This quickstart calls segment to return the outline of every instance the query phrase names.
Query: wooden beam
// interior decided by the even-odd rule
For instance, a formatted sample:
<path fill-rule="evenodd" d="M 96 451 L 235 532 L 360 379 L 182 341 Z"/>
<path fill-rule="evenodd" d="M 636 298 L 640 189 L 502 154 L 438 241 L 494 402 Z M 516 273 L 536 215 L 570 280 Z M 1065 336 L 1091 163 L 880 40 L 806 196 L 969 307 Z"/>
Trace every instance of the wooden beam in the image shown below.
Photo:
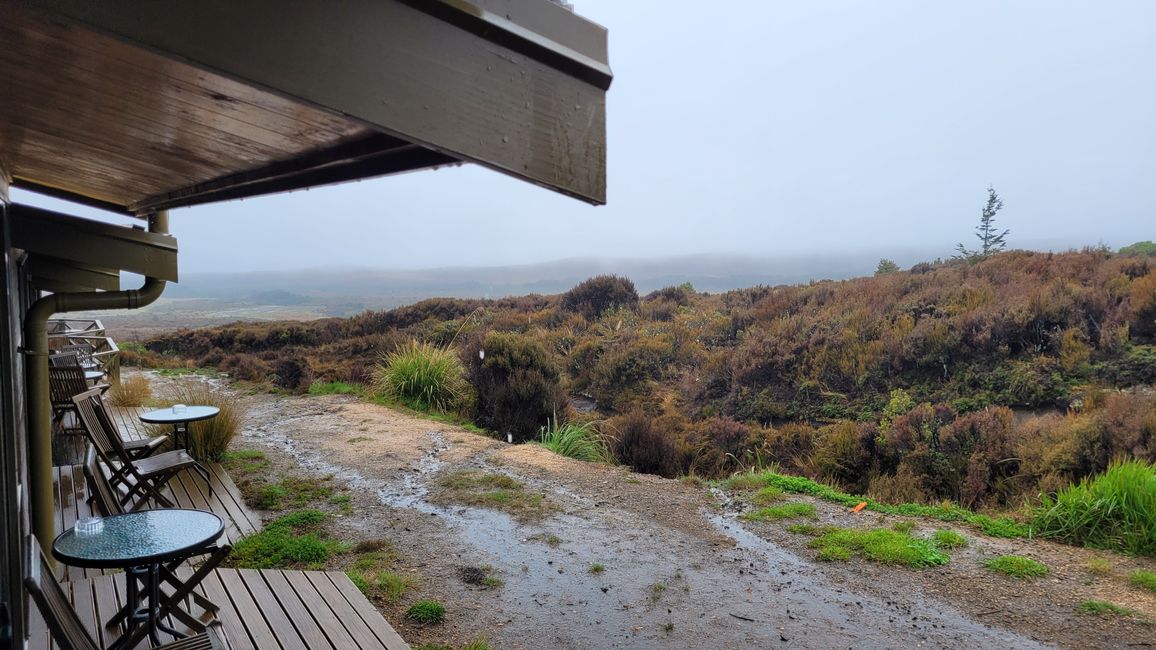
<path fill-rule="evenodd" d="M 348 0 L 337 10 L 325 0 L 205 0 L 191 4 L 182 0 L 155 0 L 145 3 L 122 0 L 30 0 L 27 4 L 127 42 L 335 114 L 347 116 L 380 131 L 460 159 L 471 161 L 597 204 L 605 203 L 605 90 L 531 54 L 513 50 L 508 36 L 496 41 L 471 31 L 397 0 Z M 570 13 L 565 19 L 588 30 L 589 23 Z M 550 14 L 560 32 L 568 28 L 563 16 Z M 471 5 L 465 1 L 457 9 L 465 12 Z"/>
<path fill-rule="evenodd" d="M 177 243 L 175 238 L 138 229 L 70 216 L 19 204 L 9 206 L 9 220 L 13 247 L 32 253 L 69 261 L 78 265 L 107 269 L 123 270 L 167 281 L 177 281 Z"/>

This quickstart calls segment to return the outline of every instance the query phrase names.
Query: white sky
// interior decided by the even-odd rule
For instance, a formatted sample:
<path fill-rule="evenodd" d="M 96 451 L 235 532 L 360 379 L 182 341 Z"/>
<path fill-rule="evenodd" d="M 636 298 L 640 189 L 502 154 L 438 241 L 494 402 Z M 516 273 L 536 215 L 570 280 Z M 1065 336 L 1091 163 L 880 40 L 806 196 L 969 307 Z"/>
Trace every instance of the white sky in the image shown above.
<path fill-rule="evenodd" d="M 183 273 L 341 266 L 400 268 L 518 264 L 581 256 L 648 257 L 695 253 L 783 254 L 941 249 L 948 257 L 955 242 L 973 243 L 972 231 L 991 183 L 1006 201 L 997 223 L 1011 229 L 1011 246 L 1064 248 L 1102 242 L 1115 247 L 1156 236 L 1156 1 L 922 0 L 827 1 L 731 0 L 713 3 L 576 0 L 578 13 L 609 28 L 614 82 L 608 96 L 609 205 L 596 208 L 473 165 L 172 212 L 173 231 L 181 241 Z"/>

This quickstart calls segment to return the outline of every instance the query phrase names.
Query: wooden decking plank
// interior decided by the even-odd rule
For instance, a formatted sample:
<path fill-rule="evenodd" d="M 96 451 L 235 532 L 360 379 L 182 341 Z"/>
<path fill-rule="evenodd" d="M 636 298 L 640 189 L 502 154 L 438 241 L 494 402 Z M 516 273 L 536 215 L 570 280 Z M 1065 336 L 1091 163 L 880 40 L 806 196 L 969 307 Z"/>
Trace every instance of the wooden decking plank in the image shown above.
<path fill-rule="evenodd" d="M 280 644 L 284 650 L 308 650 L 308 646 L 297 633 L 292 622 L 270 589 L 269 585 L 258 570 L 250 570 L 243 569 L 237 570 L 237 574 L 247 588 L 257 607 L 263 614 L 277 637 Z"/>
<path fill-rule="evenodd" d="M 99 628 L 101 624 L 97 604 L 93 594 L 93 586 L 91 580 L 80 580 L 70 584 L 73 609 L 77 612 L 82 623 L 93 639 L 99 641 L 101 637 Z"/>
<path fill-rule="evenodd" d="M 190 471 L 181 471 L 170 483 L 174 490 L 181 493 L 180 499 L 183 505 L 194 508 L 208 510 L 222 516 L 225 521 L 225 537 L 230 543 L 235 542 L 240 535 L 235 522 L 235 515 L 227 509 L 219 499 L 209 497 L 203 478 L 197 473 Z"/>
<path fill-rule="evenodd" d="M 94 595 L 97 605 L 96 610 L 102 647 L 109 647 L 121 636 L 122 626 L 106 627 L 105 623 L 119 610 L 121 603 L 118 599 L 114 582 L 116 575 L 105 575 L 96 578 L 91 581 L 94 591 Z"/>
<path fill-rule="evenodd" d="M 274 633 L 265 619 L 263 610 L 258 607 L 245 583 L 234 569 L 220 569 L 216 571 L 231 599 L 238 618 L 245 626 L 251 638 L 258 648 L 273 650 L 281 647 Z"/>
<path fill-rule="evenodd" d="M 219 463 L 209 464 L 208 468 L 216 478 L 215 491 L 219 484 L 223 502 L 226 496 L 231 501 L 230 511 L 236 515 L 236 523 L 241 533 L 245 535 L 260 531 L 263 526 L 260 517 L 248 507 L 240 490 L 231 477 Z"/>
<path fill-rule="evenodd" d="M 261 650 L 253 642 L 243 624 L 228 593 L 219 576 L 218 571 L 213 571 L 200 583 L 204 588 L 205 595 L 220 608 L 218 612 L 218 617 L 221 622 L 231 650 Z"/>
<path fill-rule="evenodd" d="M 336 571 L 325 572 L 339 592 L 343 595 L 345 599 L 374 633 L 385 647 L 391 650 L 408 650 L 409 646 L 389 624 L 381 614 L 353 583 L 345 573 Z"/>
<path fill-rule="evenodd" d="M 357 647 L 363 650 L 385 650 L 385 646 L 371 630 L 338 590 L 326 573 L 319 571 L 308 571 L 301 573 L 319 596 L 323 607 L 327 606 L 332 612 L 339 623 L 347 632 L 351 636 Z"/>
<path fill-rule="evenodd" d="M 360 647 L 307 577 L 304 572 L 288 570 L 282 573 L 319 626 L 336 648 L 356 648 Z"/>
<path fill-rule="evenodd" d="M 260 572 L 296 629 L 308 649 L 312 650 L 334 647 L 309 613 L 309 608 L 300 600 L 282 572 L 278 570 L 261 570 Z"/>

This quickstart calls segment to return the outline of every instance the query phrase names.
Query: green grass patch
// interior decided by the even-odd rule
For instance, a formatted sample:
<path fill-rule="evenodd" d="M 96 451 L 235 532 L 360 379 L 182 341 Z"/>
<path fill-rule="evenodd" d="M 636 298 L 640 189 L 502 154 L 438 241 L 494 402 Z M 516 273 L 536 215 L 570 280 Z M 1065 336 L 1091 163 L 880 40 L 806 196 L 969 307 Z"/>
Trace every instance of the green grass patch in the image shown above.
<path fill-rule="evenodd" d="M 342 542 L 328 538 L 323 526 L 326 515 L 318 510 L 303 510 L 283 516 L 271 522 L 262 530 L 237 540 L 227 561 L 229 565 L 238 568 L 268 569 L 275 568 L 294 568 L 315 569 L 322 568 L 331 556 L 349 550 Z"/>
<path fill-rule="evenodd" d="M 969 543 L 967 538 L 961 534 L 955 531 L 947 529 L 940 529 L 931 535 L 931 542 L 938 548 L 951 550 L 966 547 Z"/>
<path fill-rule="evenodd" d="M 434 499 L 455 503 L 504 511 L 520 519 L 531 519 L 539 517 L 550 511 L 552 507 L 545 499 L 543 494 L 527 491 L 521 482 L 502 474 L 490 473 L 477 470 L 462 470 L 441 477 L 437 482 L 441 489 Z"/>
<path fill-rule="evenodd" d="M 245 476 L 237 483 L 248 506 L 264 510 L 276 510 L 286 507 L 304 507 L 313 503 L 328 500 L 334 492 L 330 476 L 318 478 L 312 477 L 289 476 L 276 483 L 269 483 L 254 479 L 250 476 Z"/>
<path fill-rule="evenodd" d="M 346 382 L 335 381 L 327 382 L 316 382 L 311 383 L 308 391 L 310 395 L 358 394 L 364 389 L 360 386 Z"/>
<path fill-rule="evenodd" d="M 862 502 L 867 502 L 866 509 L 890 515 L 924 517 L 950 522 L 960 522 L 976 526 L 986 534 L 995 537 L 1014 538 L 1028 536 L 1031 531 L 1029 527 L 1008 517 L 994 518 L 988 515 L 979 514 L 955 505 L 940 505 L 932 506 L 910 503 L 895 505 L 881 503 L 866 497 L 844 493 L 833 487 L 802 477 L 784 475 L 767 470 L 736 475 L 723 483 L 724 487 L 735 490 L 755 490 L 765 487 L 774 487 L 786 493 L 803 494 L 851 508 Z"/>
<path fill-rule="evenodd" d="M 758 490 L 751 498 L 751 502 L 756 505 L 765 506 L 783 499 L 785 493 L 779 488 L 772 486 L 767 486 Z"/>
<path fill-rule="evenodd" d="M 809 543 L 808 547 L 818 550 L 818 558 L 827 561 L 844 561 L 858 555 L 868 560 L 884 564 L 919 568 L 942 565 L 949 562 L 949 556 L 938 549 L 931 541 L 914 537 L 908 533 L 885 528 L 859 529 L 828 528 Z"/>
<path fill-rule="evenodd" d="M 906 533 L 910 533 L 914 531 L 916 527 L 916 523 L 909 521 L 901 521 L 893 524 L 892 529 L 899 532 Z"/>
<path fill-rule="evenodd" d="M 1135 571 L 1130 575 L 1129 580 L 1130 585 L 1156 593 L 1156 572 L 1149 571 L 1141 569 Z"/>
<path fill-rule="evenodd" d="M 1044 496 L 1033 525 L 1038 535 L 1082 546 L 1120 551 L 1137 555 L 1156 556 L 1156 465 L 1137 460 L 1113 463 L 1104 474 L 1084 479 L 1060 492 L 1054 497 Z"/>
<path fill-rule="evenodd" d="M 445 607 L 437 601 L 433 600 L 420 600 L 407 609 L 405 616 L 409 619 L 422 624 L 433 624 L 443 622 L 446 612 Z"/>
<path fill-rule="evenodd" d="M 242 475 L 250 475 L 265 469 L 270 465 L 264 453 L 258 450 L 239 449 L 224 452 L 221 461 L 230 475 L 238 479 Z"/>
<path fill-rule="evenodd" d="M 816 511 L 814 505 L 807 503 L 789 503 L 776 506 L 764 507 L 744 514 L 739 518 L 750 521 L 774 521 L 786 519 L 806 517 L 811 518 L 815 517 Z"/>
<path fill-rule="evenodd" d="M 610 464 L 613 460 L 613 456 L 604 438 L 591 422 L 579 424 L 569 423 L 558 425 L 556 419 L 549 426 L 543 430 L 538 444 L 557 454 L 583 461 Z"/>
<path fill-rule="evenodd" d="M 602 574 L 605 570 L 605 566 L 600 563 L 591 563 L 588 568 L 589 573 L 596 575 Z"/>
<path fill-rule="evenodd" d="M 1026 557 L 1013 555 L 1006 555 L 984 561 L 984 566 L 996 572 L 1018 579 L 1027 579 L 1045 576 L 1049 571 L 1046 565 Z"/>
<path fill-rule="evenodd" d="M 1137 611 L 1117 605 L 1107 601 L 1090 599 L 1082 602 L 1078 609 L 1080 613 L 1090 615 L 1098 616 L 1104 618 L 1127 617 L 1131 617 L 1140 615 Z"/>
<path fill-rule="evenodd" d="M 346 571 L 347 575 L 367 594 L 376 593 L 391 603 L 398 601 L 407 590 L 413 586 L 414 580 L 411 576 L 403 575 L 392 570 L 392 565 L 396 563 L 396 556 L 386 543 L 379 547 L 375 546 L 365 547 L 375 549 L 361 553 Z"/>
<path fill-rule="evenodd" d="M 1112 574 L 1112 562 L 1106 558 L 1101 557 L 1097 557 L 1089 560 L 1085 565 L 1085 569 L 1094 575 L 1105 576 Z"/>

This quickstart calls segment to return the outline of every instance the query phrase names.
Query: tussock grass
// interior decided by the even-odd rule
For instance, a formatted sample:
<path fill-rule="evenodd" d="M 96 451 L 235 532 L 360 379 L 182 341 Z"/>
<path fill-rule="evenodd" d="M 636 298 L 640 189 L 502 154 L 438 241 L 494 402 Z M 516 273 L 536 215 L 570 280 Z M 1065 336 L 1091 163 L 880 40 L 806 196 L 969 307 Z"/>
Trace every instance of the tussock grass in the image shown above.
<path fill-rule="evenodd" d="M 1105 473 L 1090 478 L 1086 478 L 1051 497 L 1044 494 L 1034 525 L 1038 535 L 1077 545 L 1120 551 L 1138 555 L 1156 556 L 1156 466 L 1139 460 L 1114 462 Z"/>
<path fill-rule="evenodd" d="M 143 407 L 152 397 L 151 387 L 147 378 L 141 375 L 133 375 L 112 383 L 107 393 L 107 399 L 110 406 L 123 407 Z"/>
<path fill-rule="evenodd" d="M 214 406 L 220 409 L 218 416 L 189 424 L 189 453 L 200 461 L 217 462 L 222 460 L 244 417 L 244 409 L 239 399 L 230 392 L 218 389 L 203 381 L 183 381 L 168 391 L 162 402 L 162 406 L 170 406 L 176 404 Z"/>
<path fill-rule="evenodd" d="M 538 444 L 557 454 L 583 461 L 605 463 L 610 464 L 613 460 L 613 455 L 606 442 L 593 423 L 588 422 L 580 424 L 570 423 L 558 425 L 556 418 L 543 430 Z"/>
<path fill-rule="evenodd" d="M 375 388 L 385 397 L 422 411 L 456 411 L 466 406 L 470 397 L 470 387 L 464 376 L 464 368 L 456 352 L 449 348 L 412 340 L 385 356 L 375 370 Z"/>
<path fill-rule="evenodd" d="M 234 545 L 227 562 L 231 566 L 238 568 L 270 569 L 275 568 L 294 568 L 315 569 L 323 567 L 331 555 L 347 550 L 343 543 L 327 538 L 323 525 L 327 515 L 317 510 L 302 510 L 276 519 L 259 532 L 240 538 Z"/>
<path fill-rule="evenodd" d="M 814 505 L 807 503 L 789 503 L 784 505 L 763 507 L 743 514 L 740 518 L 751 521 L 773 521 L 794 518 L 814 518 L 816 511 Z"/>
<path fill-rule="evenodd" d="M 1045 576 L 1049 571 L 1046 565 L 1026 557 L 1014 555 L 1006 555 L 990 559 L 984 562 L 984 566 L 996 572 L 1018 579 L 1027 579 Z"/>
<path fill-rule="evenodd" d="M 1129 578 L 1129 584 L 1136 587 L 1152 592 L 1156 593 L 1156 572 L 1140 569 L 1132 573 Z"/>
<path fill-rule="evenodd" d="M 864 529 L 849 529 L 826 527 L 813 530 L 818 536 L 809 543 L 808 547 L 818 550 L 818 559 L 825 561 L 848 561 L 857 554 L 868 560 L 884 564 L 917 568 L 942 565 L 949 562 L 949 556 L 938 549 L 932 541 L 913 537 L 908 533 L 885 528 Z"/>
<path fill-rule="evenodd" d="M 962 522 L 975 526 L 988 535 L 995 537 L 1011 538 L 1028 536 L 1031 530 L 1028 526 L 1019 523 L 1008 517 L 995 518 L 988 515 L 979 514 L 955 505 L 939 505 L 933 506 L 911 503 L 895 505 L 881 503 L 866 497 L 844 493 L 833 487 L 802 477 L 784 475 L 770 470 L 738 474 L 723 483 L 725 488 L 737 490 L 754 490 L 764 487 L 773 487 L 788 493 L 805 494 L 850 508 L 865 500 L 868 504 L 865 509 L 890 515 L 926 517 L 951 522 Z"/>

